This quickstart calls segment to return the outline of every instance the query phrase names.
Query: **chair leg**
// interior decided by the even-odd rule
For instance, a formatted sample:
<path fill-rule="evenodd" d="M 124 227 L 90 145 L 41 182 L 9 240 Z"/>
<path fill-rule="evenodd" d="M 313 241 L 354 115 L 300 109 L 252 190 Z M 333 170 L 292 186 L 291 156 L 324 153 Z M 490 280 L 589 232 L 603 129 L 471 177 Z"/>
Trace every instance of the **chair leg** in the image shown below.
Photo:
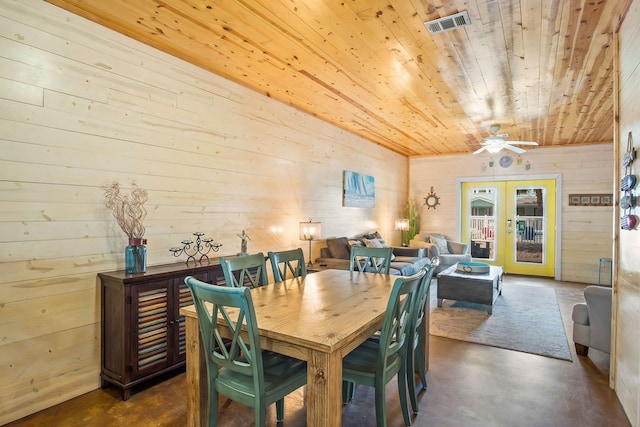
<path fill-rule="evenodd" d="M 577 355 L 582 356 L 587 356 L 588 354 L 589 347 L 581 344 L 575 343 L 575 347 Z"/>
<path fill-rule="evenodd" d="M 407 398 L 407 369 L 406 364 L 402 364 L 401 368 L 397 376 L 398 380 L 398 389 L 403 417 L 405 422 L 405 426 L 411 426 L 411 419 L 409 414 Z"/>
<path fill-rule="evenodd" d="M 415 355 L 415 360 L 417 361 L 420 380 L 424 389 L 428 388 L 427 387 L 427 382 L 425 368 L 425 354 L 424 350 L 425 346 L 425 335 L 422 329 L 419 335 L 419 340 Z"/>
<path fill-rule="evenodd" d="M 407 370 L 406 374 L 407 380 L 407 384 L 411 405 L 413 413 L 416 414 L 418 413 L 418 408 L 416 392 L 415 375 L 415 367 L 414 350 L 410 349 L 407 354 Z"/>
<path fill-rule="evenodd" d="M 258 405 L 254 408 L 255 420 L 255 426 L 258 427 L 266 427 L 266 406 L 262 405 Z"/>
<path fill-rule="evenodd" d="M 209 395 L 209 403 L 208 412 L 207 417 L 208 415 L 208 421 L 207 425 L 210 427 L 216 427 L 218 419 L 218 411 L 219 397 L 217 391 L 212 385 L 210 380 Z"/>
<path fill-rule="evenodd" d="M 375 401 L 376 423 L 377 427 L 385 427 L 387 426 L 385 406 L 385 385 L 380 379 L 376 379 L 374 388 L 375 390 Z"/>
<path fill-rule="evenodd" d="M 355 383 L 354 383 L 350 381 L 343 381 L 343 387 L 342 392 L 343 404 L 347 404 L 354 398 L 355 392 Z"/>
<path fill-rule="evenodd" d="M 284 419 L 284 398 L 276 401 L 276 413 L 277 419 L 276 417 L 277 422 L 282 422 Z"/>

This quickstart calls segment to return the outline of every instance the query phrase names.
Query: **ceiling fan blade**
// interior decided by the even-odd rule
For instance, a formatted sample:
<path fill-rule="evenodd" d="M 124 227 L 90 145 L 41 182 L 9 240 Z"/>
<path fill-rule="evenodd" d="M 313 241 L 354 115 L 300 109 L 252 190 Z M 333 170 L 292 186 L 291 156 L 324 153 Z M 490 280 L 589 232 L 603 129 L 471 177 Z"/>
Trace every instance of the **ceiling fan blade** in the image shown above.
<path fill-rule="evenodd" d="M 522 153 L 526 152 L 526 150 L 507 144 L 505 144 L 501 147 L 510 150 L 518 154 L 522 154 Z"/>
<path fill-rule="evenodd" d="M 483 151 L 486 150 L 486 146 L 482 146 L 481 148 L 473 152 L 474 156 L 476 154 L 478 154 Z"/>
<path fill-rule="evenodd" d="M 537 142 L 529 141 L 504 141 L 506 142 L 513 145 L 522 145 L 537 146 L 538 144 Z"/>

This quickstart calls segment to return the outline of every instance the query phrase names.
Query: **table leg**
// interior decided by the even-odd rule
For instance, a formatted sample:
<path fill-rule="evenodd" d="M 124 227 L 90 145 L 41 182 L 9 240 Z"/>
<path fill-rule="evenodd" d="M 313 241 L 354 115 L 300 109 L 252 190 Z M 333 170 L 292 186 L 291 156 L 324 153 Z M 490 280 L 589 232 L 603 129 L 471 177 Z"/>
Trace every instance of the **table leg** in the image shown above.
<path fill-rule="evenodd" d="M 307 364 L 308 373 L 307 394 L 306 402 L 307 406 L 307 427 L 332 427 L 341 425 L 342 409 L 342 356 L 339 352 L 331 353 L 325 353 L 312 351 Z"/>
<path fill-rule="evenodd" d="M 198 319 L 193 317 L 185 317 L 186 337 L 186 370 L 187 392 L 187 426 L 192 427 L 201 427 L 206 425 L 206 419 L 208 404 L 208 394 L 206 366 L 206 362 L 200 340 L 200 336 Z"/>

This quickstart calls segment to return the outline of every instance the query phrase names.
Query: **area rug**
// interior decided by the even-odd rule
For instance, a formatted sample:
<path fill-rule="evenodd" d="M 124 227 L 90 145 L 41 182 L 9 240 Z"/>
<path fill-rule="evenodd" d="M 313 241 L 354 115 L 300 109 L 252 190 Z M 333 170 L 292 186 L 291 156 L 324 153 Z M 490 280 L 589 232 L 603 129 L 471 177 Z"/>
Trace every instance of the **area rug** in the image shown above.
<path fill-rule="evenodd" d="M 529 353 L 570 361 L 572 359 L 555 291 L 550 288 L 535 286 L 504 284 L 502 293 L 493 305 L 493 314 L 488 316 L 485 305 L 456 301 L 444 300 L 441 308 L 437 307 L 437 282 L 432 285 L 431 294 L 430 334 L 437 336 Z"/>

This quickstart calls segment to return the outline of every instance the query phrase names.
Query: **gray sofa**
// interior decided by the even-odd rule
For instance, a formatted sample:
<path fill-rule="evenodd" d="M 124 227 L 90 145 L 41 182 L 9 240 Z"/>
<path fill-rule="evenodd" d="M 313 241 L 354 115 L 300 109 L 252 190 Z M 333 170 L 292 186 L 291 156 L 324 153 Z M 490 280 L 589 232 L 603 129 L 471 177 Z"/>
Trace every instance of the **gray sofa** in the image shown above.
<path fill-rule="evenodd" d="M 366 234 L 352 238 L 342 237 L 326 239 L 326 247 L 321 248 L 320 257 L 315 262 L 324 268 L 341 269 L 348 270 L 350 263 L 350 253 L 352 244 L 364 244 L 364 239 L 380 239 L 380 235 L 376 232 L 371 234 Z M 424 248 L 393 247 L 393 251 L 394 257 L 390 264 L 390 274 L 407 276 L 417 273 L 423 267 L 430 264 L 430 259 L 426 256 L 427 252 Z"/>
<path fill-rule="evenodd" d="M 473 260 L 469 253 L 467 244 L 450 240 L 446 235 L 435 233 L 421 233 L 415 235 L 413 239 L 408 243 L 411 248 L 424 248 L 428 251 L 426 256 L 430 259 L 436 257 L 439 259 L 439 263 L 434 272 L 434 277 L 442 271 L 459 262 L 469 262 Z"/>
<path fill-rule="evenodd" d="M 578 303 L 573 306 L 572 314 L 573 326 L 573 338 L 577 354 L 581 356 L 587 356 L 589 348 L 593 348 L 608 353 L 610 352 L 611 330 L 612 300 L 612 288 L 599 286 L 587 286 L 584 290 L 585 303 Z"/>

